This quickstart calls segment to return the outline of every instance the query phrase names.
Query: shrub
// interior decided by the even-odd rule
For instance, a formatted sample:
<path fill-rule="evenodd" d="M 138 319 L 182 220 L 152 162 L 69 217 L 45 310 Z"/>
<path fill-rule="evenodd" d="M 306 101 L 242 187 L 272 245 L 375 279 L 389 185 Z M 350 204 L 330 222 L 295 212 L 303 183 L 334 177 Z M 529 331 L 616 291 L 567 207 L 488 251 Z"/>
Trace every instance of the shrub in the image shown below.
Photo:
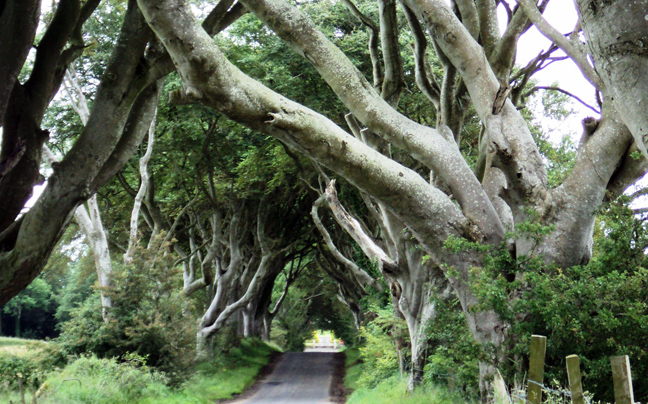
<path fill-rule="evenodd" d="M 46 343 L 42 341 L 38 341 L 11 339 L 4 348 L 10 348 L 9 343 L 13 343 L 16 349 L 5 349 L 0 352 L 0 390 L 18 390 L 18 374 L 23 381 L 23 385 L 25 389 L 37 389 L 50 371 L 57 366 L 61 366 L 65 364 L 65 359 L 56 345 Z"/>
<path fill-rule="evenodd" d="M 145 364 L 145 358 L 135 354 L 128 354 L 119 361 L 114 358 L 110 359 L 101 359 L 94 356 L 84 356 L 77 359 L 65 367 L 61 373 L 50 376 L 43 385 L 37 394 L 39 401 L 50 402 L 111 404 L 132 403 L 143 397 L 161 397 L 171 392 L 166 385 L 168 380 L 163 373 L 153 370 Z"/>
<path fill-rule="evenodd" d="M 63 349 L 68 353 L 78 355 L 89 352 L 103 358 L 122 357 L 129 353 L 135 353 L 147 359 L 147 364 L 165 372 L 169 377 L 172 384 L 180 383 L 187 375 L 191 367 L 194 356 L 195 336 L 195 322 L 184 316 L 182 312 L 187 312 L 188 302 L 182 294 L 178 271 L 163 252 L 163 248 L 155 247 L 151 249 L 139 249 L 131 265 L 116 268 L 112 287 L 105 292 L 112 297 L 113 306 L 109 312 L 109 322 L 104 322 L 101 315 L 101 307 L 98 293 L 95 293 L 82 304 L 71 312 L 72 318 L 62 326 L 62 333 L 58 340 Z"/>

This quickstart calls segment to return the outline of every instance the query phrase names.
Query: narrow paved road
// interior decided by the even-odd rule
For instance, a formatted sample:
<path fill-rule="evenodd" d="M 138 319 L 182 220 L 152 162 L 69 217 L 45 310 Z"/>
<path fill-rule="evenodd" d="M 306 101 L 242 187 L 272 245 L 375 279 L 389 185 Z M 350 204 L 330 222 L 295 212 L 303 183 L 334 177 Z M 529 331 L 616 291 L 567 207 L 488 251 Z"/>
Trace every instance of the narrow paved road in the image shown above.
<path fill-rule="evenodd" d="M 329 391 L 332 379 L 333 362 L 334 354 L 322 352 L 302 352 L 300 353 L 285 353 L 276 365 L 272 373 L 261 382 L 262 384 L 253 396 L 241 401 L 236 401 L 237 404 L 329 404 Z"/>

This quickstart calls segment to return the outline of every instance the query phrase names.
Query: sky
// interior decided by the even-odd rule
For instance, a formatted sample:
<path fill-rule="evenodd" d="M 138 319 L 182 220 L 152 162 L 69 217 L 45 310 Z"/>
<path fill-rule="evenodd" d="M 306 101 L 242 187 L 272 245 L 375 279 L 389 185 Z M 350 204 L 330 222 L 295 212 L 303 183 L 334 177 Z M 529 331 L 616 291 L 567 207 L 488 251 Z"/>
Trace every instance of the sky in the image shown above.
<path fill-rule="evenodd" d="M 541 86 L 549 86 L 557 82 L 559 87 L 575 95 L 590 105 L 597 107 L 594 88 L 583 76 L 581 72 L 569 58 L 565 60 L 553 63 L 533 76 Z M 560 141 L 564 135 L 570 136 L 576 144 L 582 133 L 582 121 L 585 117 L 592 116 L 599 118 L 598 114 L 574 100 L 570 104 L 574 112 L 564 124 L 560 124 L 548 122 L 542 126 L 548 133 L 551 140 L 556 143 Z M 555 0 L 550 2 L 543 15 L 550 24 L 560 32 L 564 34 L 572 32 L 578 20 L 578 16 L 573 1 Z M 552 43 L 533 26 L 523 35 L 518 43 L 517 65 L 524 66 L 543 50 L 547 50 Z M 502 7 L 500 7 L 500 20 L 505 22 L 506 18 Z M 559 50 L 554 53 L 555 56 L 564 56 L 563 51 Z M 512 4 L 515 0 L 509 0 Z"/>

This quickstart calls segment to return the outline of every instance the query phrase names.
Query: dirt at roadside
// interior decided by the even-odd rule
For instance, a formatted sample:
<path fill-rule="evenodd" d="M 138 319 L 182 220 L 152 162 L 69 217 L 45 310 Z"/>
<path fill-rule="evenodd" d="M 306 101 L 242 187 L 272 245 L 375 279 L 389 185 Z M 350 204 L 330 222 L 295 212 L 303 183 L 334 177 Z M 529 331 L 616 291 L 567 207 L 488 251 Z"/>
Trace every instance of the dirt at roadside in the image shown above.
<path fill-rule="evenodd" d="M 330 391 L 331 399 L 331 403 L 342 404 L 346 403 L 348 391 L 344 386 L 344 380 L 346 372 L 345 362 L 346 356 L 344 352 L 339 352 L 334 354 L 333 367 L 333 374 Z"/>

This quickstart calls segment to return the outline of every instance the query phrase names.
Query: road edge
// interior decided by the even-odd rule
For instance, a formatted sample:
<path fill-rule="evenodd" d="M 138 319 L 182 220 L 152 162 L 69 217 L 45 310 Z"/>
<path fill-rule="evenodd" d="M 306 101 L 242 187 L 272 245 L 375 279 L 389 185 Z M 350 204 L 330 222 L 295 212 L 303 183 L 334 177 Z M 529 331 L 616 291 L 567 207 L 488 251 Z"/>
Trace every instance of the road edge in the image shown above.
<path fill-rule="evenodd" d="M 332 378 L 329 392 L 331 401 L 331 403 L 338 404 L 345 404 L 347 400 L 347 396 L 348 392 L 344 385 L 346 370 L 345 361 L 346 363 L 346 354 L 343 352 L 336 352 L 334 355 L 332 370 Z"/>
<path fill-rule="evenodd" d="M 261 386 L 264 379 L 271 374 L 277 364 L 283 356 L 284 352 L 272 352 L 269 356 L 269 362 L 265 366 L 261 368 L 254 381 L 250 386 L 241 393 L 235 395 L 231 398 L 225 399 L 220 399 L 215 401 L 216 404 L 225 404 L 234 403 L 240 400 L 246 399 L 252 396 Z"/>

